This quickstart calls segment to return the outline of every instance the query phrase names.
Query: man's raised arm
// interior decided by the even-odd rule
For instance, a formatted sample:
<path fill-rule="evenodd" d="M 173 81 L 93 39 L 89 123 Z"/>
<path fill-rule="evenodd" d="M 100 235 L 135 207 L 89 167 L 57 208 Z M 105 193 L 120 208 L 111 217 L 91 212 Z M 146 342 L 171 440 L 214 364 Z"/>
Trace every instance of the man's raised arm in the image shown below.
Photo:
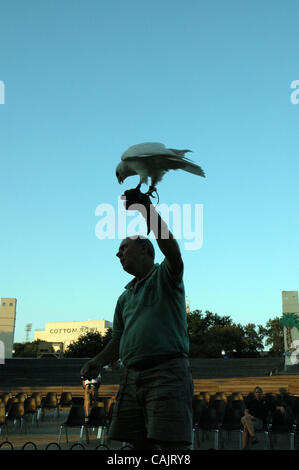
<path fill-rule="evenodd" d="M 152 204 L 150 207 L 150 221 L 149 228 L 153 231 L 158 245 L 161 251 L 166 258 L 166 262 L 170 271 L 174 274 L 180 273 L 183 267 L 183 263 L 180 250 L 178 243 L 169 229 L 165 221 L 161 217 L 159 213 L 156 210 Z"/>
<path fill-rule="evenodd" d="M 141 191 L 134 189 L 125 191 L 125 192 L 121 199 L 126 199 L 125 206 L 126 210 L 137 210 L 142 214 L 146 221 L 148 229 L 148 232 L 153 231 L 159 247 L 165 257 L 169 269 L 173 274 L 177 274 L 181 272 L 183 268 L 183 263 L 179 246 L 173 235 L 169 230 L 167 225 L 155 208 L 151 203 L 149 196 L 140 192 Z"/>

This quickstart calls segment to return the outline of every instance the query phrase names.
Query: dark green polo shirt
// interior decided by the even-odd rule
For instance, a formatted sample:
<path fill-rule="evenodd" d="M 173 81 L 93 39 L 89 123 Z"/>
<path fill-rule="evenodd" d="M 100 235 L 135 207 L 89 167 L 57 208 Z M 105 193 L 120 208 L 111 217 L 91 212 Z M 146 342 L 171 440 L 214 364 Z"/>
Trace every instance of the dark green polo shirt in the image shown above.
<path fill-rule="evenodd" d="M 189 340 L 187 330 L 185 295 L 183 280 L 183 272 L 175 276 L 170 273 L 165 260 L 160 264 L 155 264 L 145 278 L 140 281 L 135 285 L 133 280 L 126 286 L 123 294 L 119 297 L 114 314 L 112 337 L 120 340 L 120 357 L 125 366 L 129 366 L 142 361 L 147 361 L 156 356 L 182 353 L 189 354 Z"/>

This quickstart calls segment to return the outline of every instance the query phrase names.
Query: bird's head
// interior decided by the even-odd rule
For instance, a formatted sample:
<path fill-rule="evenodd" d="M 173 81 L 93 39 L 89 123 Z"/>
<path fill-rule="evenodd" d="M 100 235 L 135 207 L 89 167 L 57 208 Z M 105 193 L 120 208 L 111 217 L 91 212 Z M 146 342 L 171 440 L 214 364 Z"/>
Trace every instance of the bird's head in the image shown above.
<path fill-rule="evenodd" d="M 119 163 L 116 169 L 116 176 L 119 183 L 120 184 L 122 184 L 125 179 L 127 175 L 125 175 L 122 161 L 121 163 Z"/>

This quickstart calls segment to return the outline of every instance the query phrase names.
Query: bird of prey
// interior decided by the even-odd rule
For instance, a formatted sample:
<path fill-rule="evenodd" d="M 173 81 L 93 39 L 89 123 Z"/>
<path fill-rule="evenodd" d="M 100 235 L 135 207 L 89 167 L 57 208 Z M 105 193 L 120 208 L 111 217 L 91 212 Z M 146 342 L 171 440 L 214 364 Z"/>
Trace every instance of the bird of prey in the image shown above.
<path fill-rule="evenodd" d="M 164 144 L 155 142 L 147 142 L 134 145 L 128 148 L 121 156 L 121 160 L 116 169 L 116 176 L 120 185 L 128 176 L 139 175 L 141 179 L 136 189 L 140 190 L 142 184 L 148 184 L 148 178 L 152 179 L 147 195 L 151 196 L 156 190 L 156 186 L 162 179 L 165 173 L 171 170 L 176 170 L 180 169 L 200 176 L 205 177 L 205 174 L 201 167 L 192 162 L 191 160 L 185 157 L 185 153 L 192 151 L 190 150 L 178 150 L 170 148 L 166 148 Z"/>

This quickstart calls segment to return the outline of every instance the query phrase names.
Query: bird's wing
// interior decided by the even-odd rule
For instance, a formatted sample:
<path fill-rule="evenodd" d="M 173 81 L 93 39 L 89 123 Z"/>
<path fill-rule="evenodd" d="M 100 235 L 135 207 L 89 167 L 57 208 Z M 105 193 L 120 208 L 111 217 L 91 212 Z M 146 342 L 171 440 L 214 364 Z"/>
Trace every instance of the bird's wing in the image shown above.
<path fill-rule="evenodd" d="M 173 155 L 166 159 L 170 162 L 173 161 L 173 165 L 176 165 L 176 168 L 171 168 L 174 169 L 181 169 L 188 172 L 204 177 L 205 177 L 205 174 L 202 168 L 191 160 L 183 156 L 179 156 L 175 157 Z"/>
<path fill-rule="evenodd" d="M 205 177 L 205 174 L 201 167 L 197 165 L 191 160 L 185 157 L 185 154 L 192 151 L 187 149 L 181 150 L 166 148 L 164 144 L 156 142 L 144 142 L 146 143 L 137 144 L 130 147 L 122 154 L 121 160 L 134 168 L 135 165 L 146 167 L 150 170 L 160 170 L 164 171 L 181 169 L 191 173 Z"/>
<path fill-rule="evenodd" d="M 157 170 L 167 171 L 172 170 L 176 170 L 180 169 L 200 176 L 205 177 L 205 174 L 201 167 L 197 165 L 190 160 L 182 156 L 174 155 L 157 154 L 155 155 L 143 155 L 128 157 L 124 160 L 129 163 L 131 167 L 134 167 L 135 165 L 147 167 L 150 171 Z"/>
<path fill-rule="evenodd" d="M 177 152 L 181 154 L 182 152 L 184 153 L 190 150 L 178 150 L 170 149 L 166 148 L 164 144 L 159 143 L 155 142 L 147 142 L 145 143 L 137 144 L 130 147 L 121 155 L 121 160 L 125 161 L 133 157 L 143 157 L 157 155 L 176 155 Z"/>

